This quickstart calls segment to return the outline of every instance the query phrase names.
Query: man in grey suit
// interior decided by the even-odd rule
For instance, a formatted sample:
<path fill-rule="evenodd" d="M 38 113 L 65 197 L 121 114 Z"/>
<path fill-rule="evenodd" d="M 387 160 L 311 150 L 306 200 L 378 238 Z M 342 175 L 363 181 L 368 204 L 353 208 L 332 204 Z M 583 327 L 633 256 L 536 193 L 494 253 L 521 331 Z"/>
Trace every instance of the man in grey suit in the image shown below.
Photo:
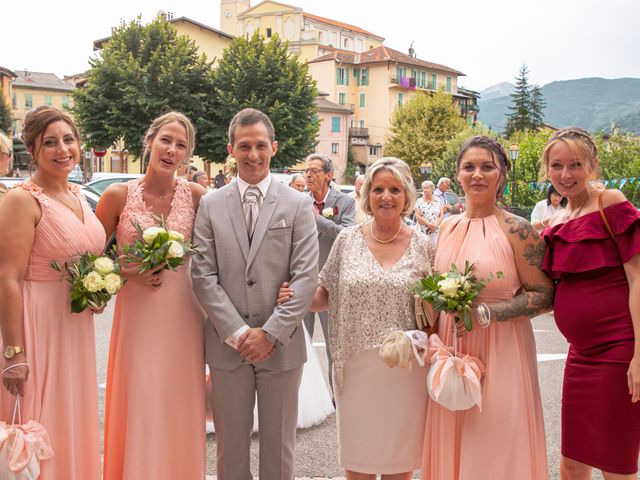
<path fill-rule="evenodd" d="M 340 231 L 347 227 L 355 224 L 355 203 L 354 199 L 336 189 L 331 188 L 330 184 L 333 179 L 334 171 L 333 163 L 327 155 L 319 154 L 312 154 L 306 157 L 306 169 L 305 174 L 307 182 L 307 188 L 313 200 L 318 236 L 319 251 L 318 270 L 322 269 L 328 257 L 335 239 Z M 318 313 L 325 340 L 325 347 L 328 360 L 329 382 L 332 389 L 332 361 L 328 338 L 328 316 L 326 311 Z M 305 325 L 310 336 L 313 337 L 315 322 L 315 313 L 308 313 L 305 317 Z"/>
<path fill-rule="evenodd" d="M 230 123 L 228 151 L 237 161 L 237 180 L 203 197 L 196 217 L 193 242 L 207 251 L 192 259 L 192 275 L 194 292 L 208 317 L 205 334 L 207 362 L 212 372 L 213 399 L 212 403 L 217 442 L 217 477 L 222 480 L 248 480 L 252 478 L 250 467 L 250 448 L 255 397 L 257 392 L 259 424 L 259 477 L 263 480 L 293 480 L 298 391 L 306 352 L 303 331 L 300 325 L 316 290 L 318 249 L 316 229 L 310 198 L 273 179 L 269 171 L 270 159 L 278 151 L 273 126 L 265 113 L 252 109 L 243 109 Z M 279 287 L 286 280 L 295 290 L 295 296 L 282 305 L 275 306 Z"/>

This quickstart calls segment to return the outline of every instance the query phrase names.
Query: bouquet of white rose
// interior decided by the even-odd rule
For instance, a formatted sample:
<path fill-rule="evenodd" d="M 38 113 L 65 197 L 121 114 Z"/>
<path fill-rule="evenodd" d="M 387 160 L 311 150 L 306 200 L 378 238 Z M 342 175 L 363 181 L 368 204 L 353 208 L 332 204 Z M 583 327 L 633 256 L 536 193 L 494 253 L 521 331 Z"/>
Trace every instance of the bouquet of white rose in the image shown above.
<path fill-rule="evenodd" d="M 108 301 L 122 288 L 124 282 L 120 275 L 119 265 L 108 257 L 96 255 L 88 252 L 81 255 L 79 261 L 75 263 L 65 263 L 62 268 L 57 261 L 51 261 L 50 266 L 57 271 L 63 273 L 63 277 L 71 284 L 71 312 L 80 313 L 88 307 L 97 310 L 105 306 Z"/>
<path fill-rule="evenodd" d="M 435 311 L 442 311 L 454 314 L 456 323 L 462 320 L 467 331 L 472 331 L 471 311 L 473 302 L 480 292 L 493 277 L 493 275 L 484 280 L 479 280 L 473 272 L 474 266 L 467 261 L 463 272 L 458 271 L 456 265 L 452 263 L 450 272 L 438 273 L 424 277 L 415 287 L 415 293 L 428 302 L 432 304 Z M 502 278 L 502 272 L 496 272 L 496 278 Z"/>
<path fill-rule="evenodd" d="M 182 233 L 168 228 L 162 216 L 156 218 L 158 225 L 143 230 L 137 222 L 133 223 L 141 238 L 132 245 L 125 245 L 122 249 L 123 257 L 126 262 L 139 264 L 141 274 L 163 264 L 165 269 L 173 270 L 184 263 L 186 257 L 200 253 L 197 248 L 186 241 Z"/>

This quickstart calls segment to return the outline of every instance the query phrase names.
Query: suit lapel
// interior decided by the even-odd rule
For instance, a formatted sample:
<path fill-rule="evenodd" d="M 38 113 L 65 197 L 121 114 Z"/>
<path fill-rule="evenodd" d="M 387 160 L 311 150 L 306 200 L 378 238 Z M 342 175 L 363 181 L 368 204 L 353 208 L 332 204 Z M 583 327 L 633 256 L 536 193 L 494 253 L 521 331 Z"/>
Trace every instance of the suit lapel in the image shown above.
<path fill-rule="evenodd" d="M 245 261 L 247 261 L 250 250 L 248 235 L 247 231 L 246 222 L 238 187 L 235 181 L 225 196 L 226 204 L 226 210 L 229 216 L 229 219 L 232 225 Z"/>
<path fill-rule="evenodd" d="M 327 195 L 327 200 L 324 207 L 333 209 L 335 205 L 337 196 L 336 193 L 333 188 L 330 187 L 328 197 Z"/>
<path fill-rule="evenodd" d="M 272 178 L 267 194 L 260 209 L 260 211 L 253 236 L 247 262 L 247 270 L 255 258 L 266 233 L 267 228 L 275 210 L 278 200 L 277 191 L 279 182 L 274 178 Z"/>

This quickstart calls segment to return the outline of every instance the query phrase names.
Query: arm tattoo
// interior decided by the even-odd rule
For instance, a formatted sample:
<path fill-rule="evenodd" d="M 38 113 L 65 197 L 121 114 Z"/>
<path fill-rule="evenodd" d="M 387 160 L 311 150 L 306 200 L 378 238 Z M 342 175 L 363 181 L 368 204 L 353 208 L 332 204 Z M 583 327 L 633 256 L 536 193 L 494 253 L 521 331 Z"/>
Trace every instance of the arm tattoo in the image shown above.
<path fill-rule="evenodd" d="M 541 268 L 544 257 L 546 251 L 546 247 L 545 242 L 539 241 L 534 244 L 527 244 L 524 250 L 523 256 L 527 261 L 530 266 Z"/>
<path fill-rule="evenodd" d="M 523 284 L 524 290 L 512 299 L 498 303 L 489 305 L 489 309 L 495 317 L 497 321 L 505 321 L 519 317 L 532 317 L 550 308 L 552 303 L 553 288 L 547 287 L 543 285 L 537 285 Z"/>
<path fill-rule="evenodd" d="M 514 216 L 512 217 L 505 218 L 505 222 L 509 227 L 509 234 L 517 234 L 520 240 L 524 241 L 530 237 L 535 240 L 540 239 L 538 232 L 534 229 L 530 223 L 521 217 Z"/>

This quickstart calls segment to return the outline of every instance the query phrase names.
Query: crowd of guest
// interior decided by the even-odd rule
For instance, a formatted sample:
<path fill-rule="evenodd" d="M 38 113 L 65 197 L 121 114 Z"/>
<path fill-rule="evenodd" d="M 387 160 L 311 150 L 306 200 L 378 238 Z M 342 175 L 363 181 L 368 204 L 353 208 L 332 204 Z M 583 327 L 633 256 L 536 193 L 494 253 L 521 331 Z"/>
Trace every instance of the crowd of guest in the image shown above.
<path fill-rule="evenodd" d="M 541 174 L 553 184 L 528 221 L 505 210 L 502 197 L 512 164 L 501 144 L 482 135 L 466 140 L 456 158 L 454 180 L 464 194 L 467 208 L 463 213 L 449 191 L 452 180 L 424 181 L 418 200 L 409 165 L 391 156 L 377 160 L 357 180 L 352 196 L 331 187 L 335 174 L 332 159 L 319 153 L 306 157 L 304 174 L 294 176 L 289 186 L 276 181 L 268 168 L 279 147 L 273 125 L 267 115 L 251 108 L 238 112 L 229 124 L 228 160 L 211 187 L 207 173 L 187 167 L 197 138 L 192 122 L 180 112 L 169 112 L 153 120 L 142 142 L 149 169 L 141 178 L 108 187 L 94 214 L 68 176 L 80 159 L 80 135 L 69 114 L 45 105 L 28 113 L 22 138 L 33 159 L 32 177 L 0 197 L 0 327 L 4 357 L 0 395 L 0 420 L 10 423 L 17 408 L 23 421 L 36 420 L 47 430 L 52 454 L 40 455 L 42 480 L 205 478 L 205 362 L 210 366 L 218 479 L 251 479 L 250 450 L 256 401 L 261 480 L 293 480 L 297 414 L 316 394 L 299 397 L 309 340 L 318 321 L 326 339 L 330 387 L 336 404 L 339 459 L 348 480 L 409 480 L 418 468 L 424 480 L 544 480 L 549 476 L 532 317 L 553 308 L 556 323 L 570 345 L 563 381 L 561 479 L 589 479 L 593 468 L 601 469 L 606 480 L 636 479 L 640 438 L 640 216 L 619 190 L 603 190 L 592 182 L 598 173 L 598 149 L 587 132 L 573 127 L 555 132 L 544 149 Z M 477 277 L 490 279 L 471 307 L 472 331 L 459 331 L 451 314 L 439 313 L 436 331 L 445 351 L 474 358 L 481 366 L 482 406 L 454 411 L 426 395 L 431 351 L 421 351 L 427 366 L 392 370 L 379 359 L 379 347 L 389 332 L 417 329 L 412 286 L 425 275 L 473 262 Z M 138 240 L 138 228 L 154 226 L 161 215 L 169 227 L 201 247 L 201 252 L 173 272 L 161 266 L 141 273 L 139 264 L 122 262 L 122 275 L 127 281 L 116 298 L 107 372 L 103 463 L 101 459 L 93 315 L 100 307 L 71 314 L 69 287 L 49 265 L 73 261 L 86 252 L 100 254 L 112 233 L 120 250 Z M 8 168 L 11 147 L 0 135 L 0 174 Z M 418 227 L 410 228 L 404 219 L 414 214 Z M 175 175 L 186 166 L 187 180 Z"/>

